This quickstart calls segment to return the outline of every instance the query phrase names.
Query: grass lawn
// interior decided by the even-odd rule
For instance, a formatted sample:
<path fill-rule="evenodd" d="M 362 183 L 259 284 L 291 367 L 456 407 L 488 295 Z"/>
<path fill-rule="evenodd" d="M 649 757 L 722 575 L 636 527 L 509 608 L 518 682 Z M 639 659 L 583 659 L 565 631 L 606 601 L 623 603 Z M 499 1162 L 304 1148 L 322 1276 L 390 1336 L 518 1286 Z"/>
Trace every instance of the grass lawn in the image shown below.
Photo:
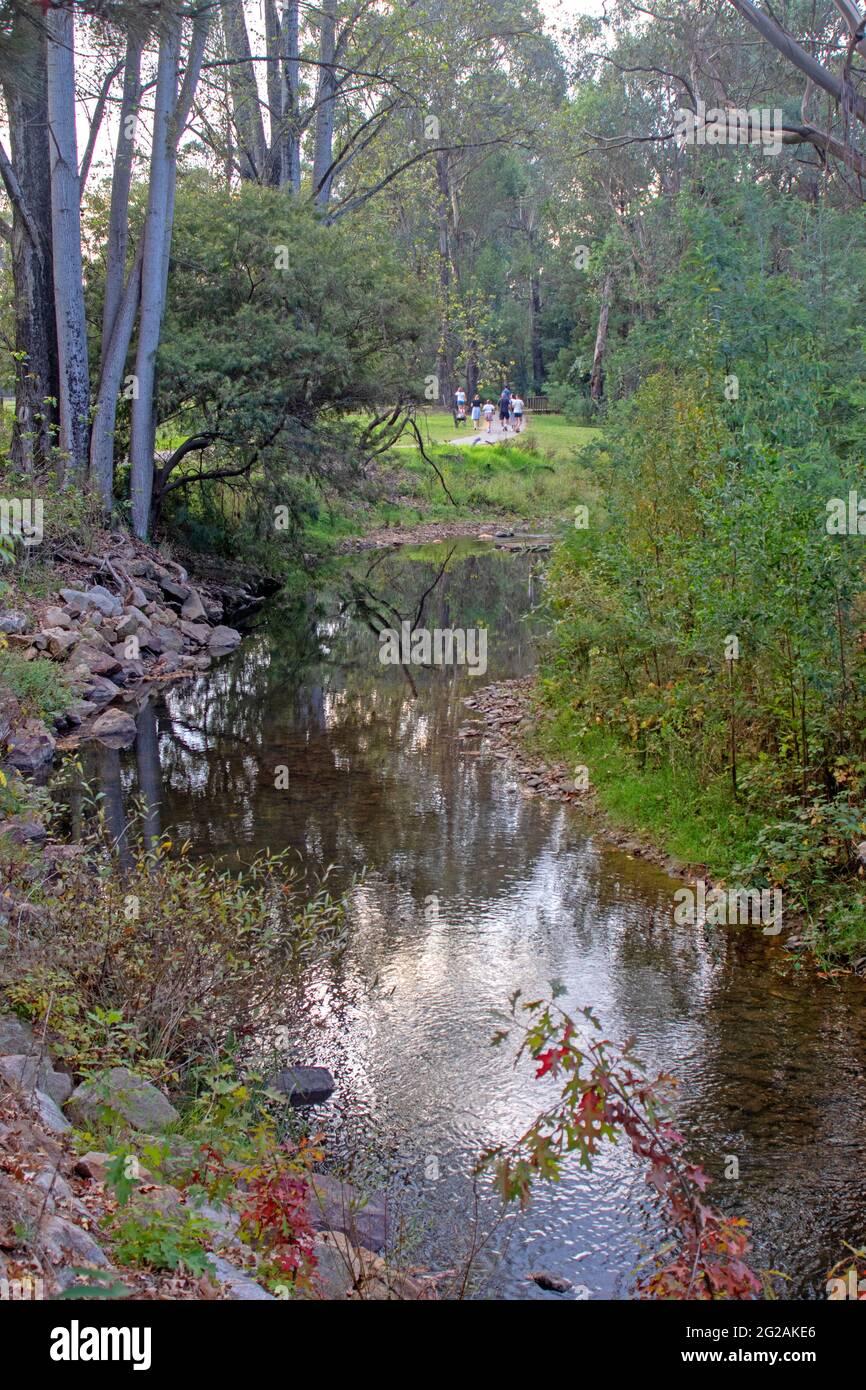
<path fill-rule="evenodd" d="M 520 437 L 521 441 L 530 440 L 531 444 L 558 457 L 567 457 L 577 448 L 596 436 L 599 432 L 592 428 L 573 424 L 560 415 L 529 413 L 525 418 L 524 429 Z M 447 410 L 428 410 L 419 416 L 419 426 L 426 443 L 437 444 L 448 443 L 463 436 L 468 441 L 475 437 L 470 422 L 456 429 L 453 418 Z M 415 445 L 407 438 L 397 448 L 413 449 Z"/>

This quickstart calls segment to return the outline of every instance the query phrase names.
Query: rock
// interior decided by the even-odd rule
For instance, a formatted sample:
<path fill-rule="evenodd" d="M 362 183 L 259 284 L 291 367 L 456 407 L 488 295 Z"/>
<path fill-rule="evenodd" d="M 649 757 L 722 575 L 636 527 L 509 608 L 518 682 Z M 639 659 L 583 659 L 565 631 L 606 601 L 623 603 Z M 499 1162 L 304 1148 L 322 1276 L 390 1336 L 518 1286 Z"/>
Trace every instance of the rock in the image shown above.
<path fill-rule="evenodd" d="M 528 1273 L 527 1278 L 535 1283 L 544 1290 L 559 1293 L 567 1293 L 574 1287 L 571 1281 L 566 1277 L 553 1275 L 546 1271 L 541 1270 Z"/>
<path fill-rule="evenodd" d="M 165 675 L 169 674 L 173 674 L 177 671 L 183 669 L 185 663 L 183 657 L 178 653 L 174 651 L 168 651 L 160 660 L 157 667 L 157 673 Z"/>
<path fill-rule="evenodd" d="M 177 582 L 166 570 L 158 569 L 156 575 L 158 581 L 163 592 L 180 603 L 184 602 L 189 598 L 191 591 L 189 585 Z"/>
<path fill-rule="evenodd" d="M 20 635 L 26 632 L 27 624 L 27 620 L 23 615 L 10 611 L 2 611 L 0 614 L 0 632 L 8 634 Z"/>
<path fill-rule="evenodd" d="M 79 639 L 77 632 L 70 631 L 58 626 L 45 628 L 40 635 L 47 639 L 47 648 L 50 655 L 56 659 L 65 659 L 68 654 L 76 645 Z"/>
<path fill-rule="evenodd" d="M 37 1089 L 28 1093 L 28 1099 L 35 1110 L 42 1126 L 53 1133 L 62 1134 L 70 1131 L 72 1126 L 55 1101 L 47 1094 Z"/>
<path fill-rule="evenodd" d="M 13 843 L 20 845 L 43 843 L 47 837 L 47 832 L 44 825 L 33 817 L 21 815 L 10 818 L 0 823 L 0 835 L 7 835 Z"/>
<path fill-rule="evenodd" d="M 148 560 L 141 558 L 136 558 L 126 564 L 125 569 L 129 575 L 137 577 L 152 577 L 154 573 L 154 565 Z"/>
<path fill-rule="evenodd" d="M 327 1068 L 296 1066 L 279 1070 L 269 1079 L 268 1086 L 289 1097 L 291 1104 L 296 1105 L 321 1103 L 329 1098 L 335 1087 L 334 1077 Z"/>
<path fill-rule="evenodd" d="M 173 610 L 169 608 L 161 608 L 153 616 L 154 621 L 163 626 L 170 628 L 174 628 L 179 626 L 180 620 L 177 613 Z"/>
<path fill-rule="evenodd" d="M 114 1111 L 126 1121 L 127 1125 L 136 1130 L 156 1131 L 179 1120 L 178 1113 L 163 1094 L 155 1086 L 123 1067 L 114 1067 L 94 1080 L 81 1083 L 74 1091 L 67 1105 L 67 1113 L 79 1127 L 85 1128 L 93 1122 L 99 1122 L 106 1110 Z"/>
<path fill-rule="evenodd" d="M 66 711 L 66 717 L 69 722 L 74 725 L 79 725 L 92 716 L 96 711 L 98 707 L 97 705 L 88 701 L 81 700 L 73 703 Z"/>
<path fill-rule="evenodd" d="M 72 628 L 72 619 L 68 612 L 63 608 L 52 606 L 46 610 L 44 620 L 46 628 L 58 628 L 66 630 Z"/>
<path fill-rule="evenodd" d="M 315 1229 L 322 1231 L 339 1231 L 349 1237 L 355 1245 L 377 1253 L 383 1250 L 387 1244 L 388 1222 L 386 1203 L 382 1194 L 373 1194 L 366 1199 L 351 1185 L 329 1175 L 316 1173 L 311 1180 L 312 1190 L 309 1205 L 310 1219 Z"/>
<path fill-rule="evenodd" d="M 216 1279 L 230 1290 L 232 1298 L 239 1301 L 275 1301 L 275 1296 L 270 1293 L 248 1275 L 237 1269 L 221 1256 L 210 1256 Z"/>
<path fill-rule="evenodd" d="M 33 1185 L 43 1192 L 51 1205 L 50 1210 L 53 1210 L 53 1200 L 70 1201 L 74 1200 L 74 1195 L 71 1188 L 66 1180 L 57 1168 L 48 1167 L 43 1169 L 34 1177 Z"/>
<path fill-rule="evenodd" d="M 155 655 L 160 655 L 163 650 L 163 644 L 154 631 L 144 631 L 139 636 L 140 649 L 148 651 Z"/>
<path fill-rule="evenodd" d="M 78 645 L 75 658 L 76 662 L 84 662 L 93 676 L 113 676 L 120 668 L 120 664 L 109 651 L 104 651 L 99 647 L 83 642 Z"/>
<path fill-rule="evenodd" d="M 31 1025 L 13 1015 L 3 1014 L 0 1018 L 0 1056 L 27 1054 L 34 1050 L 37 1046 Z"/>
<path fill-rule="evenodd" d="M 214 1228 L 213 1243 L 216 1248 L 221 1248 L 238 1244 L 237 1231 L 240 1225 L 240 1216 L 223 1202 L 197 1204 L 192 1210 L 195 1216 L 205 1218 Z"/>
<path fill-rule="evenodd" d="M 39 720 L 29 719 L 16 726 L 7 739 L 7 761 L 19 771 L 30 773 L 39 771 L 52 763 L 55 751 L 55 739 Z"/>
<path fill-rule="evenodd" d="M 191 589 L 188 596 L 183 603 L 181 609 L 181 616 L 188 621 L 197 622 L 206 617 L 206 612 L 200 596 L 195 589 Z"/>
<path fill-rule="evenodd" d="M 102 705 L 107 704 L 118 697 L 120 693 L 120 687 L 106 677 L 95 675 L 85 688 L 84 693 L 87 701 L 95 705 Z"/>
<path fill-rule="evenodd" d="M 77 1176 L 103 1184 L 107 1182 L 109 1164 L 112 1160 L 112 1155 L 106 1152 L 90 1151 L 76 1161 L 74 1171 Z M 136 1170 L 135 1175 L 140 1182 L 150 1183 L 155 1181 L 149 1171 L 140 1165 Z"/>
<path fill-rule="evenodd" d="M 99 612 L 108 617 L 119 617 L 123 611 L 123 605 L 120 599 L 114 595 L 102 585 L 94 585 L 87 590 L 85 595 L 91 607 L 95 607 Z"/>
<path fill-rule="evenodd" d="M 196 669 L 201 672 L 207 672 L 211 667 L 212 663 L 210 658 L 206 656 L 199 656 L 195 662 Z"/>
<path fill-rule="evenodd" d="M 219 624 L 212 631 L 209 642 L 209 650 L 215 655 L 227 653 L 235 649 L 241 641 L 241 634 L 236 630 Z"/>
<path fill-rule="evenodd" d="M 71 1079 L 63 1073 L 55 1072 L 46 1056 L 41 1058 L 34 1052 L 29 1055 L 21 1054 L 0 1057 L 0 1073 L 10 1085 L 17 1086 L 26 1092 L 37 1090 L 42 1091 L 59 1106 L 66 1102 L 73 1090 Z"/>
<path fill-rule="evenodd" d="M 42 1248 L 54 1264 L 71 1264 L 78 1267 L 91 1266 L 110 1268 L 110 1263 L 104 1251 L 87 1231 L 64 1218 L 53 1215 L 40 1226 L 40 1237 Z"/>
<path fill-rule="evenodd" d="M 97 717 L 90 728 L 90 734 L 101 742 L 113 747 L 127 747 L 134 742 L 137 731 L 135 721 L 128 713 L 116 708 L 109 708 Z"/>
<path fill-rule="evenodd" d="M 179 654 L 183 649 L 183 640 L 182 635 L 178 630 L 156 623 L 153 634 L 161 644 L 162 651 L 173 651 Z"/>
<path fill-rule="evenodd" d="M 130 637 L 136 635 L 144 625 L 150 626 L 149 620 L 145 620 L 145 615 L 133 610 L 127 609 L 115 625 L 115 632 L 120 642 L 124 642 Z"/>
<path fill-rule="evenodd" d="M 180 626 L 182 633 L 191 641 L 200 646 L 206 646 L 209 641 L 211 633 L 210 626 L 205 624 L 182 620 Z"/>

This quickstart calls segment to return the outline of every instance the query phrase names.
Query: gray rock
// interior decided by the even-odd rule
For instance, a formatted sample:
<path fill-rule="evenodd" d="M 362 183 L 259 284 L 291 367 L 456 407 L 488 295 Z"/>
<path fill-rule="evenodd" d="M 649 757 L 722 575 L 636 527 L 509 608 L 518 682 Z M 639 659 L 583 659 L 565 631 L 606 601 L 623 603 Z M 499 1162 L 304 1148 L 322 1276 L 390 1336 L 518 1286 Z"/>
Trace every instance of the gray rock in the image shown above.
<path fill-rule="evenodd" d="M 174 673 L 179 670 L 183 669 L 185 663 L 183 658 L 179 653 L 170 650 L 161 657 L 157 667 L 157 673 L 165 675 Z"/>
<path fill-rule="evenodd" d="M 45 1220 L 40 1228 L 40 1239 L 43 1250 L 54 1263 L 71 1264 L 78 1267 L 91 1266 L 110 1268 L 110 1263 L 104 1251 L 87 1231 L 64 1218 L 54 1215 Z"/>
<path fill-rule="evenodd" d="M 194 643 L 200 646 L 206 646 L 209 641 L 211 633 L 210 626 L 203 623 L 198 623 L 186 620 L 182 620 L 180 626 L 184 636 Z"/>
<path fill-rule="evenodd" d="M 27 620 L 23 615 L 9 611 L 0 612 L 0 632 L 8 634 L 13 634 L 20 635 L 26 632 L 27 624 Z"/>
<path fill-rule="evenodd" d="M 276 1301 L 274 1295 L 270 1293 L 247 1274 L 237 1269 L 221 1256 L 212 1256 L 211 1259 L 217 1279 L 229 1289 L 234 1300 L 243 1301 Z"/>
<path fill-rule="evenodd" d="M 386 1247 L 388 1230 L 388 1215 L 384 1197 L 380 1194 L 372 1194 L 367 1199 L 351 1185 L 326 1174 L 315 1173 L 312 1178 L 312 1189 L 309 1205 L 310 1219 L 315 1229 L 342 1232 L 356 1245 L 378 1254 Z"/>
<path fill-rule="evenodd" d="M 73 703 L 66 711 L 67 720 L 74 725 L 79 725 L 94 714 L 99 706 L 88 701 L 81 700 Z"/>
<path fill-rule="evenodd" d="M 101 742 L 113 747 L 127 747 L 133 743 L 137 733 L 135 721 L 128 713 L 116 708 L 109 708 L 96 718 L 90 728 L 90 734 Z"/>
<path fill-rule="evenodd" d="M 181 603 L 185 602 L 189 598 L 191 591 L 187 584 L 177 582 L 167 571 L 159 569 L 156 576 L 161 588 L 165 594 Z"/>
<path fill-rule="evenodd" d="M 0 1056 L 27 1054 L 36 1048 L 36 1042 L 31 1025 L 13 1015 L 3 1014 L 0 1018 Z"/>
<path fill-rule="evenodd" d="M 212 654 L 223 654 L 234 650 L 241 641 L 241 634 L 235 629 L 218 624 L 212 631 L 209 642 L 209 648 Z"/>
<path fill-rule="evenodd" d="M 161 644 L 163 651 L 173 651 L 179 653 L 183 650 L 183 636 L 178 630 L 161 624 L 156 624 L 153 634 Z"/>
<path fill-rule="evenodd" d="M 206 618 L 206 611 L 200 596 L 196 589 L 191 589 L 188 596 L 183 603 L 181 609 L 181 616 L 188 621 L 197 622 Z"/>
<path fill-rule="evenodd" d="M 79 639 L 77 633 L 59 626 L 45 628 L 40 635 L 47 639 L 47 648 L 50 655 L 56 659 L 65 659 L 69 653 L 76 645 Z"/>
<path fill-rule="evenodd" d="M 291 1104 L 298 1105 L 320 1103 L 328 1099 L 335 1089 L 334 1077 L 327 1068 L 320 1067 L 295 1066 L 279 1070 L 268 1081 L 270 1087 L 289 1097 Z"/>
<path fill-rule="evenodd" d="M 73 1087 L 69 1077 L 53 1070 L 49 1058 L 45 1057 L 40 1058 L 36 1052 L 29 1054 L 7 1055 L 0 1058 L 0 1073 L 9 1085 L 20 1087 L 24 1092 L 39 1091 L 44 1093 L 59 1106 L 65 1103 L 71 1094 Z"/>
<path fill-rule="evenodd" d="M 163 1094 L 155 1086 L 123 1067 L 116 1067 L 92 1081 L 81 1083 L 74 1091 L 67 1105 L 67 1113 L 77 1126 L 85 1128 L 94 1122 L 98 1123 L 108 1110 L 122 1117 L 128 1126 L 139 1131 L 157 1131 L 179 1120 L 178 1113 Z"/>
<path fill-rule="evenodd" d="M 49 1192 L 54 1200 L 70 1201 L 74 1200 L 74 1195 L 69 1184 L 60 1172 L 56 1168 L 46 1167 L 34 1176 L 33 1185 L 48 1196 Z"/>
<path fill-rule="evenodd" d="M 73 1127 L 53 1099 L 45 1093 L 38 1089 L 28 1094 L 28 1098 L 35 1109 L 43 1127 L 53 1133 L 61 1134 L 69 1132 Z"/>
<path fill-rule="evenodd" d="M 48 766 L 53 762 L 55 750 L 55 739 L 39 720 L 29 719 L 16 726 L 7 739 L 7 761 L 19 771 L 30 773 L 36 772 Z"/>
<path fill-rule="evenodd" d="M 150 626 L 149 620 L 145 620 L 145 615 L 133 610 L 127 609 L 115 625 L 115 631 L 120 642 L 124 642 L 130 637 L 138 634 L 139 630 L 146 625 Z"/>
<path fill-rule="evenodd" d="M 67 630 L 72 627 L 72 620 L 68 612 L 63 608 L 52 606 L 47 609 L 45 615 L 45 622 L 46 628 L 59 628 Z"/>
<path fill-rule="evenodd" d="M 108 704 L 120 695 L 120 687 L 106 677 L 94 675 L 83 692 L 88 702 L 97 705 Z"/>
<path fill-rule="evenodd" d="M 120 668 L 120 664 L 110 652 L 88 643 L 80 643 L 77 649 L 75 656 L 76 663 L 81 662 L 85 663 L 93 675 L 100 676 L 113 676 Z"/>

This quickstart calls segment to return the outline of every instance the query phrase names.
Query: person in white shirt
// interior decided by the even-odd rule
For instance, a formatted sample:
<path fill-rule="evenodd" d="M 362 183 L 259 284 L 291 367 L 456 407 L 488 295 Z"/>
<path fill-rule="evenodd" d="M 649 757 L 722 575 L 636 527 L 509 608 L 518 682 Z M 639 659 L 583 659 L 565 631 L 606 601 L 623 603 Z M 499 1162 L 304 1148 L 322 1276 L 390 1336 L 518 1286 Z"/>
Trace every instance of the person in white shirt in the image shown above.
<path fill-rule="evenodd" d="M 518 394 L 512 398 L 513 420 L 515 433 L 520 433 L 522 426 L 522 422 L 524 410 L 524 401 Z"/>

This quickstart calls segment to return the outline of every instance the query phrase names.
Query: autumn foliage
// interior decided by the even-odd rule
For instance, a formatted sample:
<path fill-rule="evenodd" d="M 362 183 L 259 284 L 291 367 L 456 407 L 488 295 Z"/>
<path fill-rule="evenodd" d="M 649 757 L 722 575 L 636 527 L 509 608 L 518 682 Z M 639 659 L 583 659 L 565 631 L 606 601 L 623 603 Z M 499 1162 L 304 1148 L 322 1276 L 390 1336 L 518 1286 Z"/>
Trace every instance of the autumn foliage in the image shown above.
<path fill-rule="evenodd" d="M 578 1023 L 550 1000 L 521 1001 L 519 993 L 511 1001 L 512 1016 L 526 1024 L 517 1060 L 528 1053 L 536 1064 L 536 1078 L 550 1077 L 562 1083 L 553 1106 L 539 1115 L 513 1144 L 490 1149 L 479 1159 L 479 1170 L 491 1171 L 503 1200 L 527 1205 L 536 1179 L 557 1180 L 564 1161 L 573 1153 L 587 1170 L 603 1144 L 626 1137 L 634 1153 L 646 1166 L 646 1177 L 669 1238 L 637 1281 L 636 1296 L 648 1299 L 752 1299 L 762 1295 L 762 1282 L 745 1261 L 749 1248 L 748 1224 L 742 1219 L 725 1216 L 703 1196 L 711 1180 L 701 1168 L 684 1157 L 684 1138 L 672 1124 L 668 1108 L 675 1079 L 664 1073 L 647 1080 L 629 1041 L 618 1047 L 603 1036 L 600 1024 L 588 1008 L 578 1011 Z M 507 1029 L 493 1039 L 498 1045 L 508 1037 Z"/>

